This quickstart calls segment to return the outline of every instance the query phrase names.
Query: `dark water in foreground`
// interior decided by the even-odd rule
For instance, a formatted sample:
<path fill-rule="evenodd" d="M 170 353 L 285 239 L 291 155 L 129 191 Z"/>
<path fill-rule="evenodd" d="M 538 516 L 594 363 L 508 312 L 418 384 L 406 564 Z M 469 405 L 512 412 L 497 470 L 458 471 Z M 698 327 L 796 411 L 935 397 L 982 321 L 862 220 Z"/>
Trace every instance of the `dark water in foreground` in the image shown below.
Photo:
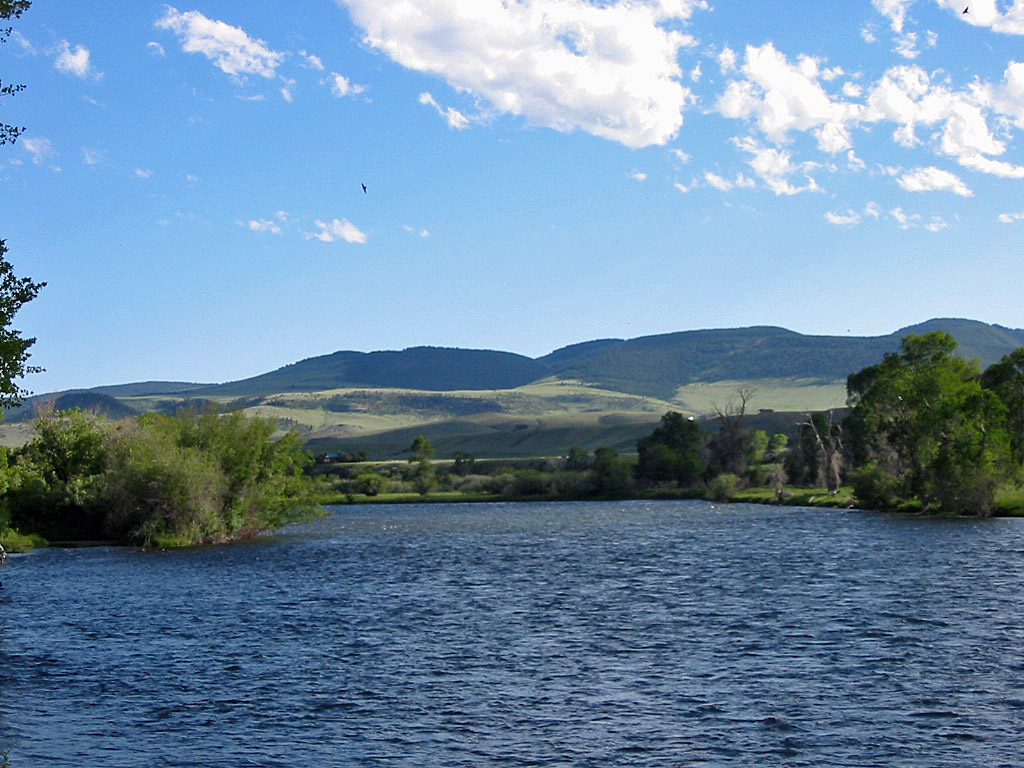
<path fill-rule="evenodd" d="M 110 548 L 50 551 L 10 559 L 0 574 L 0 752 L 9 748 L 11 768 L 164 766 L 322 768 L 357 766 L 894 766 L 1024 766 L 1024 520 L 928 520 L 860 513 L 680 502 L 348 507 L 315 524 L 253 544 L 160 553 Z"/>

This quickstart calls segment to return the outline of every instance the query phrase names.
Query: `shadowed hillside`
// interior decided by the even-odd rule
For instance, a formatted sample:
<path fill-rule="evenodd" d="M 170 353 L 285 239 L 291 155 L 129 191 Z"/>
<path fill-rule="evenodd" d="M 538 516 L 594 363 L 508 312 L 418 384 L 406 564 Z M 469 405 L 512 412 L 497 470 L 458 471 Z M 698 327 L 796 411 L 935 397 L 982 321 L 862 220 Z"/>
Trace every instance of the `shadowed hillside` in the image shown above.
<path fill-rule="evenodd" d="M 416 347 L 400 351 L 381 351 L 368 353 L 343 351 L 307 359 L 256 377 L 198 390 L 193 394 L 216 395 L 263 395 L 281 392 L 317 391 L 356 387 L 399 388 L 438 391 L 494 389 L 510 389 L 542 378 L 552 373 L 548 367 L 530 358 L 508 352 L 431 347 Z"/>

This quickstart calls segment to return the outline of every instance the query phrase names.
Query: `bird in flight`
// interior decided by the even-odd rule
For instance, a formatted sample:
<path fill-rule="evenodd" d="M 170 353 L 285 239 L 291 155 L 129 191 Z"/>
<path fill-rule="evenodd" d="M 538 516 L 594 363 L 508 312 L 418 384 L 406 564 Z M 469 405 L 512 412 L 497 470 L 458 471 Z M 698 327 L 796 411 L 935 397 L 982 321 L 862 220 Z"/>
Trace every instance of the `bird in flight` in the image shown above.
<path fill-rule="evenodd" d="M 365 195 L 367 192 L 367 185 L 366 187 L 365 183 L 361 183 L 361 186 L 364 193 Z"/>
<path fill-rule="evenodd" d="M 962 14 L 967 14 L 969 10 L 969 6 L 968 6 L 963 9 Z"/>

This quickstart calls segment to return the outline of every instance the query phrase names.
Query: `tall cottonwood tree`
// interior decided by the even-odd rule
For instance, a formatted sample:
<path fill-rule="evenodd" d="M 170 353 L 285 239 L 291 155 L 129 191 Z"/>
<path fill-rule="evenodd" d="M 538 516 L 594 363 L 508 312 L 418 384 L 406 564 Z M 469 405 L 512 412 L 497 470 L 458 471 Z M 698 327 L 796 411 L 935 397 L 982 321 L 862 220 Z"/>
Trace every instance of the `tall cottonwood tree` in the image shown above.
<path fill-rule="evenodd" d="M 993 510 L 995 490 L 1007 471 L 1008 440 L 1004 427 L 1006 409 L 995 393 L 982 387 L 979 365 L 954 355 L 957 343 L 949 333 L 937 331 L 920 335 L 910 334 L 902 342 L 900 354 L 888 353 L 882 362 L 851 375 L 848 380 L 848 400 L 853 409 L 848 419 L 859 443 L 857 452 L 872 478 L 887 478 L 897 498 L 919 499 L 926 508 L 938 511 L 987 515 Z"/>

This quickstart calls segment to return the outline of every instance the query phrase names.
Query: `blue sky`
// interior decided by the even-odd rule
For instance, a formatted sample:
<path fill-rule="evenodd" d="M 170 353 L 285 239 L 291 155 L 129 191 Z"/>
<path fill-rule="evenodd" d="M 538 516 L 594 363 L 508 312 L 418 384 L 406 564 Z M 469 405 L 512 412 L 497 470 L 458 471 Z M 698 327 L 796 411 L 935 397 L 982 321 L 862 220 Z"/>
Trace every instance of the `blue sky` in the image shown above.
<path fill-rule="evenodd" d="M 205 0 L 175 5 L 139 0 L 35 0 L 0 50 L 0 78 L 29 88 L 0 102 L 0 121 L 27 127 L 17 144 L 0 148 L 0 231 L 17 272 L 49 283 L 14 325 L 37 340 L 31 361 L 47 370 L 23 382 L 33 392 L 146 380 L 229 381 L 337 350 L 399 349 L 419 345 L 498 349 L 536 356 L 575 342 L 703 328 L 777 324 L 803 333 L 876 335 L 936 316 L 966 317 L 1021 328 L 1024 201 L 1024 0 L 802 0 L 758 4 L 742 0 L 306 0 Z"/>

